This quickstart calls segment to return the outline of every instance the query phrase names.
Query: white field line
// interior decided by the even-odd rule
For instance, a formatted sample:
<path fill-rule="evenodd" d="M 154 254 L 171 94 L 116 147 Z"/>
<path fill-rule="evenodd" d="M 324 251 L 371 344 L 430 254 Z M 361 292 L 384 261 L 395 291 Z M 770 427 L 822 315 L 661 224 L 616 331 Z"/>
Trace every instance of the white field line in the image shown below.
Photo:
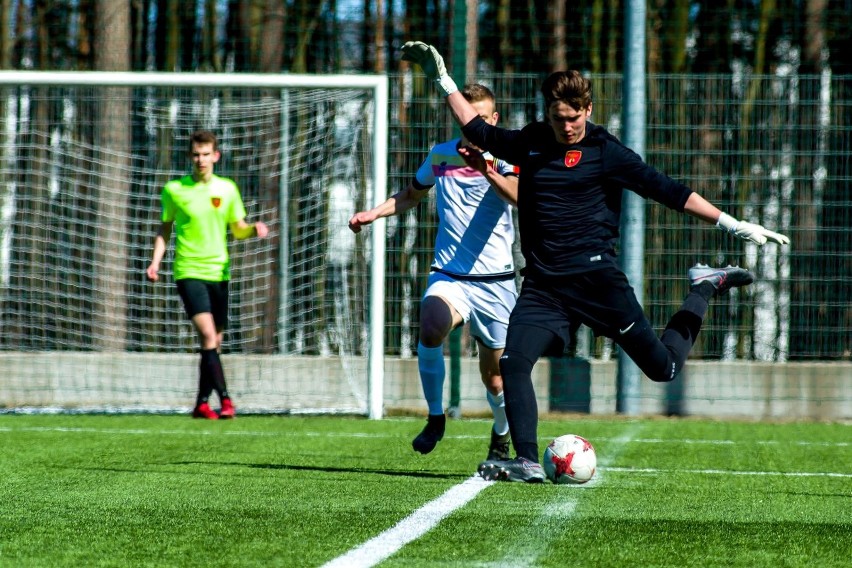
<path fill-rule="evenodd" d="M 735 444 L 730 440 L 683 440 L 643 439 L 633 437 L 640 426 L 635 426 L 616 438 L 606 438 L 610 443 L 605 460 L 600 462 L 595 477 L 585 485 L 562 487 L 555 493 L 556 498 L 542 507 L 538 522 L 532 523 L 519 532 L 512 554 L 494 565 L 506 568 L 535 564 L 542 550 L 546 549 L 548 531 L 541 530 L 543 526 L 554 523 L 562 524 L 575 516 L 580 496 L 575 489 L 598 486 L 605 481 L 605 472 L 645 473 L 649 474 L 688 473 L 708 475 L 735 475 L 852 478 L 852 474 L 823 472 L 782 472 L 711 470 L 668 470 L 648 468 L 625 468 L 608 466 L 625 448 L 628 443 L 658 443 Z M 404 546 L 432 529 L 444 518 L 465 505 L 494 482 L 485 481 L 475 475 L 414 512 L 393 527 L 345 554 L 325 564 L 323 568 L 369 568 L 391 556 Z M 226 432 L 170 430 L 74 428 L 40 427 L 0 427 L 0 432 L 28 431 L 141 435 L 185 435 L 202 434 L 255 436 L 259 437 L 287 435 L 279 432 Z M 378 438 L 398 438 L 394 435 L 363 433 L 336 433 L 300 431 L 291 435 Z M 803 442 L 799 445 L 814 445 L 846 447 L 848 443 Z M 756 441 L 755 443 L 778 444 L 780 441 Z M 449 436 L 457 438 L 481 438 L 478 436 Z"/>
<path fill-rule="evenodd" d="M 606 470 L 613 472 L 659 474 L 685 474 L 740 476 L 770 476 L 793 477 L 823 477 L 846 478 L 852 478 L 852 473 L 828 472 L 790 472 L 768 471 L 745 471 L 712 469 L 696 470 L 673 470 L 650 468 L 634 468 L 610 467 Z"/>
<path fill-rule="evenodd" d="M 505 556 L 494 563 L 485 563 L 477 564 L 477 568 L 525 568 L 538 565 L 540 556 L 548 549 L 552 539 L 563 532 L 561 528 L 583 513 L 581 509 L 583 495 L 582 490 L 606 484 L 606 473 L 608 469 L 599 467 L 591 480 L 585 484 L 556 486 L 551 496 L 543 505 L 537 517 L 533 518 L 527 525 L 515 527 L 512 541 Z M 630 424 L 629 428 L 607 446 L 607 454 L 598 464 L 605 466 L 618 458 L 642 427 L 638 424 Z"/>
<path fill-rule="evenodd" d="M 229 431 L 199 430 L 110 429 L 77 427 L 0 427 L 0 432 L 50 432 L 119 435 L 199 435 L 264 437 L 291 436 L 358 438 L 400 438 L 396 435 L 367 433 L 301 432 Z M 600 462 L 595 478 L 583 486 L 593 486 L 599 483 L 603 473 L 601 464 L 606 471 L 654 474 L 689 473 L 708 475 L 768 476 L 852 478 L 852 473 L 830 472 L 785 472 L 718 470 L 672 470 L 649 468 L 635 468 L 609 467 Z M 731 440 L 649 439 L 622 437 L 614 438 L 594 438 L 611 442 L 607 447 L 606 463 L 611 463 L 620 452 L 613 450 L 627 444 L 640 443 L 656 444 L 661 443 L 703 444 L 710 445 L 730 445 L 739 443 Z M 817 442 L 800 440 L 782 442 L 786 444 L 804 446 L 837 447 L 841 448 L 851 446 L 846 442 Z M 763 441 L 757 440 L 747 443 L 773 445 L 783 443 L 776 440 Z M 482 436 L 445 436 L 445 439 L 480 439 Z"/>
<path fill-rule="evenodd" d="M 105 428 L 70 427 L 8 427 L 0 426 L 0 432 L 65 432 L 139 435 L 198 435 L 262 437 L 318 437 L 395 439 L 401 436 L 396 434 L 357 432 L 326 432 L 298 430 L 266 431 L 236 431 L 190 430 L 111 429 Z M 852 442 L 824 442 L 808 440 L 750 440 L 738 441 L 734 440 L 637 438 L 633 439 L 595 437 L 595 441 L 604 441 L 621 443 L 656 444 L 732 445 L 743 444 L 770 445 L 790 445 L 810 447 L 851 447 Z M 446 435 L 444 439 L 482 439 L 482 435 Z"/>
<path fill-rule="evenodd" d="M 347 553 L 332 560 L 324 565 L 324 568 L 366 568 L 374 566 L 392 555 L 405 545 L 421 536 L 433 528 L 444 518 L 470 501 L 483 490 L 494 482 L 484 480 L 477 475 L 453 487 L 436 499 L 426 504 L 398 523 L 394 526 Z"/>

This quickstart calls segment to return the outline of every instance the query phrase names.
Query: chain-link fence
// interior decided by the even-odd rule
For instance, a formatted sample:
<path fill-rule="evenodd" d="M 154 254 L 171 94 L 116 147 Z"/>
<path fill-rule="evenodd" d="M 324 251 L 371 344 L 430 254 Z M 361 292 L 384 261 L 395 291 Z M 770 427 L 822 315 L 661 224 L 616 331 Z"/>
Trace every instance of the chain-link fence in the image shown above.
<path fill-rule="evenodd" d="M 701 222 L 648 201 L 646 208 L 645 271 L 644 294 L 646 310 L 654 326 L 662 326 L 687 293 L 686 270 L 695 262 L 744 265 L 755 273 L 759 281 L 740 294 L 715 302 L 692 357 L 711 359 L 742 359 L 764 361 L 849 359 L 852 346 L 852 265 L 848 252 L 852 244 L 852 201 L 848 190 L 852 177 L 852 92 L 849 77 L 776 75 L 761 76 L 729 75 L 658 75 L 649 77 L 648 120 L 645 160 L 653 166 L 693 188 L 723 210 L 744 219 L 774 227 L 793 238 L 790 247 L 749 245 Z M 431 261 L 435 225 L 434 202 L 428 201 L 388 225 L 388 352 L 405 356 L 416 351 L 419 301 Z M 389 193 L 404 189 L 432 144 L 459 135 L 441 101 L 417 75 L 392 75 Z M 537 76 L 504 74 L 477 77 L 496 92 L 502 126 L 515 128 L 542 117 Z M 621 75 L 592 76 L 594 95 L 593 121 L 621 137 Z M 590 356 L 606 356 L 611 346 L 600 340 L 592 346 Z"/>

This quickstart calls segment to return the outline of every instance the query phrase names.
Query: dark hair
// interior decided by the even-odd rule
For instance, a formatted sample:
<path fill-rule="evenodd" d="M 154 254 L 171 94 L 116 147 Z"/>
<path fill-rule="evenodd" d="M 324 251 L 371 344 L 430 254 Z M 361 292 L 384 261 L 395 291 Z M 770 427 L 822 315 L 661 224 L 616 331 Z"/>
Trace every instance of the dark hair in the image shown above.
<path fill-rule="evenodd" d="M 471 103 L 478 102 L 484 100 L 488 100 L 495 102 L 496 98 L 493 92 L 487 87 L 481 84 L 474 83 L 465 85 L 462 91 L 462 94 L 467 101 Z"/>
<path fill-rule="evenodd" d="M 554 72 L 545 79 L 541 87 L 541 92 L 544 97 L 546 108 L 555 102 L 563 102 L 578 111 L 588 109 L 592 102 L 592 89 L 590 81 L 575 70 Z"/>
<path fill-rule="evenodd" d="M 214 152 L 218 150 L 218 142 L 215 134 L 207 130 L 197 130 L 190 135 L 190 151 L 192 150 L 192 146 L 196 144 L 212 144 Z"/>

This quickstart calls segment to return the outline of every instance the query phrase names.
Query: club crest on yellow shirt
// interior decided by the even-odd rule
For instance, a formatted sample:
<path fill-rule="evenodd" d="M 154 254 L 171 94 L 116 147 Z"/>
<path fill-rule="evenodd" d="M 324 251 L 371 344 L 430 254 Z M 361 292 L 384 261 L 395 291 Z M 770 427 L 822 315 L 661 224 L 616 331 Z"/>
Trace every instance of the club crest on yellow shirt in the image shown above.
<path fill-rule="evenodd" d="M 222 200 L 221 197 L 211 197 L 211 202 L 214 208 L 219 208 Z"/>
<path fill-rule="evenodd" d="M 566 167 L 570 168 L 576 165 L 581 160 L 582 152 L 578 150 L 570 150 L 567 151 L 564 159 L 564 163 Z"/>

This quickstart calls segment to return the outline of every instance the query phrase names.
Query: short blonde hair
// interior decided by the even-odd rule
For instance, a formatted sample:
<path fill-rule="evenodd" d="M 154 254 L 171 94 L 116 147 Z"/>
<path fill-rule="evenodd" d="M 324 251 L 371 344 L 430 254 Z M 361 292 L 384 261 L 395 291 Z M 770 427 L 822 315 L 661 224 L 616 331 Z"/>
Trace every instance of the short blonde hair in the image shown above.
<path fill-rule="evenodd" d="M 494 103 L 496 100 L 494 93 L 487 87 L 481 84 L 474 83 L 465 85 L 462 90 L 462 94 L 467 101 L 471 103 L 478 102 L 484 100 L 489 100 Z"/>

